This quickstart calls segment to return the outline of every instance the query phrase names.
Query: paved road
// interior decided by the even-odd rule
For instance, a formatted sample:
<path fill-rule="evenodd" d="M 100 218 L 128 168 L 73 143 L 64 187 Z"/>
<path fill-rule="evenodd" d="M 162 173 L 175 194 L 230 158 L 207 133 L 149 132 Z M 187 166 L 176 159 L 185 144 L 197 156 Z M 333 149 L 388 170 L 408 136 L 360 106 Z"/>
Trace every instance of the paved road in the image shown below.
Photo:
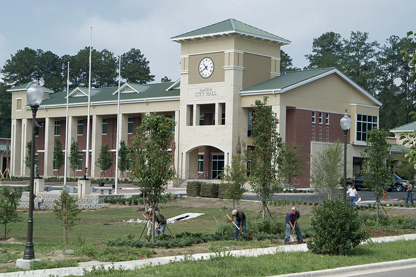
<path fill-rule="evenodd" d="M 321 203 L 323 200 L 323 195 L 316 193 L 280 193 L 273 195 L 273 200 L 288 200 L 292 201 L 313 202 L 317 202 Z M 387 192 L 386 197 L 387 201 L 394 201 L 394 202 L 402 200 L 402 204 L 406 197 L 406 192 Z M 362 199 L 362 201 L 375 201 L 375 197 L 373 192 L 367 190 L 363 190 L 358 192 Z M 252 193 L 245 193 L 244 196 L 246 200 L 257 200 L 256 195 Z M 342 195 L 342 191 L 336 194 L 336 197 Z"/>

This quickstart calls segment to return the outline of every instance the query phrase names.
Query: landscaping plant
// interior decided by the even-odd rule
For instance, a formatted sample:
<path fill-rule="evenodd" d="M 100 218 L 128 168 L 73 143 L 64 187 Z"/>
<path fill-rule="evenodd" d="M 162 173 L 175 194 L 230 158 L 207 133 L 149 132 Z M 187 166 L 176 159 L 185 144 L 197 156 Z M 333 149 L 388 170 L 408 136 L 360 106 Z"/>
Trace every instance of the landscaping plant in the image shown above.
<path fill-rule="evenodd" d="M 339 199 L 334 199 L 330 200 L 324 200 L 322 204 L 314 207 L 313 210 L 313 216 L 311 219 L 311 225 L 314 232 L 312 240 L 308 242 L 308 247 L 313 253 L 326 254 L 345 255 L 349 254 L 350 249 L 356 247 L 363 241 L 369 238 L 369 232 L 363 229 L 361 221 L 358 215 L 358 211 L 352 208 L 350 204 Z"/>
<path fill-rule="evenodd" d="M 64 189 L 59 199 L 55 200 L 55 204 L 53 212 L 54 212 L 55 216 L 61 223 L 64 229 L 64 242 L 67 243 L 67 232 L 75 225 L 77 220 L 79 220 L 77 216 L 78 216 L 81 211 L 78 207 L 76 197 L 70 195 L 66 189 Z"/>
<path fill-rule="evenodd" d="M 4 239 L 8 238 L 7 237 L 7 226 L 9 223 L 18 222 L 22 220 L 18 213 L 17 214 L 16 208 L 18 204 L 18 199 L 15 195 L 13 191 L 7 186 L 5 186 L 1 189 L 0 194 L 0 224 L 4 224 Z"/>

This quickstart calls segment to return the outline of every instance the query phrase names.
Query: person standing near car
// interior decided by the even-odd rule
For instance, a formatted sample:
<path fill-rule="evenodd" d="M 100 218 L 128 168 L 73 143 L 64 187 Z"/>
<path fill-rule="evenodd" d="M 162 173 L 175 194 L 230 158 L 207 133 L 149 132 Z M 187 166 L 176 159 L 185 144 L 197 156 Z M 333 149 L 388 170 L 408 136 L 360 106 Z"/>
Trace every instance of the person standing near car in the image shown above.
<path fill-rule="evenodd" d="M 347 196 L 348 196 L 353 206 L 354 209 L 356 205 L 356 201 L 355 200 L 357 195 L 360 199 L 360 196 L 355 188 L 355 187 L 354 183 L 351 187 L 352 188 L 349 188 L 347 192 Z"/>
<path fill-rule="evenodd" d="M 412 184 L 408 181 L 405 183 L 407 184 L 407 188 L 406 192 L 407 192 L 406 200 L 406 204 L 408 204 L 408 202 L 409 198 L 410 198 L 412 206 L 414 204 L 413 199 L 413 188 Z"/>

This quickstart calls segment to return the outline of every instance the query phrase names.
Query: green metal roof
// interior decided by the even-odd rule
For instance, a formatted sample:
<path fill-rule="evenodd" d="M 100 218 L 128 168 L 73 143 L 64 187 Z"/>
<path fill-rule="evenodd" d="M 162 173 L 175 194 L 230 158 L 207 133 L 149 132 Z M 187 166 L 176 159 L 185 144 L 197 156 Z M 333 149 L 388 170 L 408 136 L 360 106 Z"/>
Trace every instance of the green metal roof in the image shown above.
<path fill-rule="evenodd" d="M 395 144 L 391 144 L 390 147 L 391 152 L 398 153 L 406 153 L 410 152 L 410 148 L 406 146 Z"/>
<path fill-rule="evenodd" d="M 137 84 L 127 84 L 131 87 L 135 88 L 136 91 L 129 93 L 120 93 L 120 102 L 133 102 L 165 100 L 166 101 L 173 100 L 172 98 L 178 98 L 180 94 L 180 89 L 168 89 L 175 82 L 165 82 L 163 83 L 159 83 L 143 85 Z M 101 103 L 104 104 L 108 104 L 108 102 L 117 102 L 118 96 L 118 87 L 108 87 L 106 88 L 99 88 L 91 89 L 91 93 L 90 102 L 96 105 Z M 48 99 L 44 100 L 41 105 L 42 107 L 51 106 L 59 106 L 66 105 L 66 98 L 67 94 L 66 91 L 61 91 L 50 95 Z M 88 101 L 87 95 L 83 96 L 78 96 L 70 95 L 69 100 L 69 105 L 86 105 Z M 76 88 L 82 91 L 88 93 L 88 88 Z"/>
<path fill-rule="evenodd" d="M 177 41 L 196 38 L 200 37 L 204 37 L 217 35 L 232 34 L 234 33 L 268 40 L 278 42 L 284 44 L 290 44 L 291 41 L 270 33 L 257 28 L 242 22 L 231 18 L 205 27 L 200 28 L 196 30 L 185 33 L 171 38 L 173 41 Z"/>
<path fill-rule="evenodd" d="M 322 69 L 318 69 L 299 71 L 283 72 L 281 75 L 260 83 L 246 88 L 242 90 L 242 92 L 253 91 L 277 90 L 281 90 L 304 82 L 319 77 L 325 73 L 329 73 L 335 69 L 333 68 L 326 68 Z"/>
<path fill-rule="evenodd" d="M 11 92 L 18 91 L 26 91 L 32 84 L 32 82 L 28 82 L 28 83 L 16 86 L 12 88 L 7 90 L 7 91 Z M 54 93 L 53 91 L 47 88 L 43 87 L 41 87 L 44 91 L 45 92 L 50 93 Z"/>
<path fill-rule="evenodd" d="M 298 71 L 282 72 L 281 75 L 257 84 L 246 88 L 239 92 L 243 96 L 259 94 L 278 93 L 282 93 L 303 85 L 305 85 L 311 82 L 327 76 L 331 74 L 336 74 L 342 78 L 353 86 L 359 91 L 374 102 L 377 106 L 382 106 L 382 103 L 380 102 L 367 92 L 335 68 L 325 68 L 321 69 L 317 69 Z"/>
<path fill-rule="evenodd" d="M 390 130 L 390 132 L 412 132 L 416 130 L 416 122 L 410 122 L 412 123 L 405 124 Z"/>

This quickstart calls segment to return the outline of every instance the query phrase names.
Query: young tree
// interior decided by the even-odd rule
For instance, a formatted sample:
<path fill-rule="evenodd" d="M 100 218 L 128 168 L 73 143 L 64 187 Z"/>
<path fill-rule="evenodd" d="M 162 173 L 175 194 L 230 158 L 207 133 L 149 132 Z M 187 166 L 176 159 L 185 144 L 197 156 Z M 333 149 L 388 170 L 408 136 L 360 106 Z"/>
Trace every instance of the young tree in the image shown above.
<path fill-rule="evenodd" d="M 71 145 L 70 149 L 70 153 L 69 157 L 70 167 L 73 172 L 74 177 L 74 179 L 76 175 L 75 174 L 77 168 L 78 160 L 78 152 L 79 154 L 78 142 L 73 139 L 74 140 L 72 144 Z"/>
<path fill-rule="evenodd" d="M 172 130 L 175 125 L 175 121 L 163 115 L 153 115 L 143 114 L 142 123 L 136 128 L 137 134 L 132 137 L 132 146 L 130 147 L 129 156 L 131 160 L 132 169 L 130 177 L 138 183 L 143 195 L 149 195 L 153 200 L 155 207 L 160 202 L 162 195 L 166 189 L 168 181 L 174 176 L 174 170 L 171 166 L 171 158 L 167 150 L 171 142 L 172 134 Z M 154 232 L 152 232 L 152 241 L 154 237 Z M 154 216 L 152 220 L 154 225 Z"/>
<path fill-rule="evenodd" d="M 130 162 L 128 158 L 128 149 L 124 140 L 122 141 L 120 141 L 119 156 L 118 168 L 120 171 L 122 176 L 124 177 L 124 172 L 130 168 Z"/>
<path fill-rule="evenodd" d="M 105 177 L 105 175 L 106 170 L 108 170 L 112 165 L 113 159 L 112 159 L 109 146 L 106 144 L 101 147 L 100 154 L 99 156 L 96 164 L 99 165 L 102 172 Z"/>
<path fill-rule="evenodd" d="M 53 163 L 53 168 L 58 170 L 58 174 L 59 176 L 59 171 L 65 161 L 62 144 L 59 139 L 56 139 L 55 142 L 54 152 L 53 154 L 54 158 Z"/>
<path fill-rule="evenodd" d="M 333 195 L 336 191 L 343 174 L 343 146 L 338 142 L 336 143 L 326 143 L 322 151 L 312 157 L 311 170 L 311 183 L 316 190 L 323 194 L 327 194 L 327 199 L 332 199 Z"/>
<path fill-rule="evenodd" d="M 280 161 L 280 152 L 283 145 L 282 140 L 277 131 L 278 120 L 275 116 L 270 106 L 267 106 L 267 101 L 268 97 L 264 97 L 263 102 L 260 100 L 256 100 L 254 108 L 253 118 L 252 135 L 254 148 L 248 148 L 246 151 L 246 157 L 250 164 L 250 172 L 249 181 L 254 191 L 258 196 L 262 205 L 262 219 L 265 220 L 265 214 L 268 209 L 267 205 L 270 200 L 273 193 L 277 192 L 281 184 L 281 176 L 279 176 L 278 165 Z"/>
<path fill-rule="evenodd" d="M 378 225 L 380 201 L 384 192 L 390 185 L 392 181 L 388 160 L 390 156 L 390 146 L 386 139 L 388 135 L 387 131 L 379 129 L 373 129 L 368 132 L 367 146 L 362 153 L 365 162 L 362 169 L 361 174 L 364 181 L 364 185 L 372 190 L 376 198 L 377 208 L 377 223 Z"/>
<path fill-rule="evenodd" d="M 22 220 L 18 213 L 17 214 L 16 208 L 18 204 L 18 199 L 15 195 L 13 191 L 7 186 L 3 186 L 0 192 L 0 224 L 4 224 L 4 239 L 8 238 L 7 237 L 7 226 L 9 223 L 18 222 Z"/>
<path fill-rule="evenodd" d="M 60 221 L 62 226 L 64 229 L 64 242 L 67 243 L 67 234 L 68 230 L 71 230 L 73 226 L 77 223 L 75 222 L 79 220 L 78 216 L 81 211 L 78 207 L 76 197 L 70 195 L 66 189 L 64 189 L 61 194 L 59 199 L 55 200 L 55 204 L 53 212 L 54 212 L 56 218 Z"/>
<path fill-rule="evenodd" d="M 303 173 L 301 166 L 303 159 L 303 157 L 300 151 L 301 146 L 297 145 L 296 143 L 292 143 L 290 146 L 283 144 L 281 152 L 281 161 L 279 165 L 279 169 L 284 180 L 286 180 L 291 187 L 293 184 L 293 180 L 297 177 L 302 175 Z"/>
<path fill-rule="evenodd" d="M 236 149 L 236 155 L 233 155 L 231 163 L 231 166 L 226 166 L 224 170 L 224 177 L 221 181 L 224 183 L 228 183 L 229 185 L 225 193 L 226 197 L 233 200 L 233 208 L 236 208 L 236 204 L 238 204 L 238 201 L 242 199 L 243 194 L 246 190 L 243 185 L 248 181 L 247 170 L 245 163 L 245 160 L 241 153 L 241 147 L 240 138 L 238 138 Z"/>

